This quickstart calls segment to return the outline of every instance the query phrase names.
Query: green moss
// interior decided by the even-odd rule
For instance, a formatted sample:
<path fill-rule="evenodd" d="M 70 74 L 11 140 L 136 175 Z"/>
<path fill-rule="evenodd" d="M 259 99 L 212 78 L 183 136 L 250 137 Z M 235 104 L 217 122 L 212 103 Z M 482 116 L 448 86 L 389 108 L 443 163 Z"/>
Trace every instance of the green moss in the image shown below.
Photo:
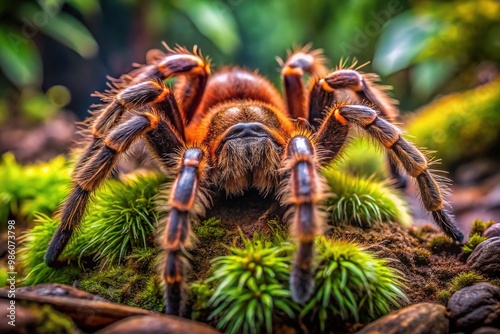
<path fill-rule="evenodd" d="M 389 176 L 384 153 L 383 152 L 379 145 L 366 138 L 362 137 L 353 140 L 346 148 L 342 157 L 335 165 L 338 170 L 351 175 L 362 178 L 372 178 L 378 180 L 386 180 Z"/>
<path fill-rule="evenodd" d="M 81 259 L 94 257 L 94 261 L 102 267 L 112 264 L 119 263 L 130 253 L 132 249 L 136 249 L 134 265 L 149 272 L 154 272 L 154 261 L 157 251 L 149 246 L 154 245 L 154 237 L 159 218 L 162 212 L 156 209 L 156 195 L 159 191 L 163 178 L 154 174 L 140 175 L 132 174 L 125 181 L 111 180 L 106 181 L 103 187 L 96 192 L 94 201 L 89 204 L 87 215 L 79 228 L 75 233 L 59 259 L 68 260 L 68 266 L 57 269 L 50 268 L 44 264 L 44 257 L 48 244 L 60 222 L 45 215 L 38 215 L 33 229 L 26 232 L 23 236 L 19 250 L 19 259 L 27 274 L 23 283 L 27 285 L 45 282 L 57 282 L 71 284 L 74 279 L 80 275 L 82 270 L 78 268 L 77 263 L 83 266 Z"/>
<path fill-rule="evenodd" d="M 430 148 L 437 151 L 437 157 L 441 159 L 446 166 L 461 159 L 478 155 L 486 152 L 494 147 L 500 140 L 500 112 L 500 81 L 495 81 L 471 90 L 460 93 L 454 93 L 439 99 L 420 110 L 414 117 L 406 122 L 408 125 L 406 129 L 411 138 L 418 146 Z"/>
<path fill-rule="evenodd" d="M 129 305 L 138 307 L 144 309 L 160 312 L 164 312 L 164 296 L 162 287 L 160 279 L 157 275 L 151 275 L 148 280 L 145 287 L 139 287 L 139 291 L 137 295 L 133 298 Z"/>
<path fill-rule="evenodd" d="M 68 265 L 61 268 L 56 269 L 48 267 L 44 261 L 45 254 L 48 244 L 60 222 L 40 213 L 35 219 L 35 227 L 24 233 L 20 239 L 20 245 L 18 253 L 19 261 L 27 274 L 22 281 L 23 285 L 32 285 L 46 282 L 70 284 L 81 275 L 82 269 L 77 265 L 79 256 L 90 255 L 82 250 L 88 241 L 85 235 L 76 236 L 68 245 L 60 258 L 68 260 Z"/>
<path fill-rule="evenodd" d="M 437 235 L 429 240 L 428 245 L 429 247 L 432 251 L 437 253 L 448 250 L 453 245 L 453 241 L 448 237 L 443 235 Z"/>
<path fill-rule="evenodd" d="M 437 300 L 442 304 L 445 305 L 447 305 L 448 301 L 451 297 L 451 294 L 449 290 L 440 290 L 436 295 Z"/>
<path fill-rule="evenodd" d="M 324 330 L 327 322 L 337 319 L 346 320 L 370 320 L 388 313 L 392 308 L 399 307 L 406 298 L 402 290 L 404 284 L 404 280 L 400 273 L 388 266 L 387 260 L 377 258 L 357 244 L 351 242 L 330 240 L 324 237 L 315 239 L 319 262 L 315 278 L 316 291 L 301 311 L 301 316 L 309 316 L 312 321 L 318 320 L 322 331 Z"/>
<path fill-rule="evenodd" d="M 469 239 L 467 243 L 464 244 L 462 248 L 462 252 L 467 255 L 471 254 L 478 245 L 482 242 L 488 238 L 482 236 L 478 234 L 473 234 Z"/>
<path fill-rule="evenodd" d="M 209 309 L 208 304 L 210 299 L 213 294 L 213 290 L 207 283 L 201 282 L 194 282 L 189 285 L 190 297 L 190 303 L 192 306 L 192 310 L 191 319 L 195 320 L 199 319 L 202 314 L 207 313 Z"/>
<path fill-rule="evenodd" d="M 259 241 L 244 239 L 244 249 L 230 247 L 230 255 L 219 257 L 214 260 L 214 271 L 207 281 L 216 283 L 216 287 L 213 295 L 209 301 L 209 305 L 215 309 L 209 319 L 218 318 L 217 327 L 228 333 L 242 332 L 247 333 L 260 333 L 264 331 L 271 332 L 273 315 L 283 311 L 292 318 L 294 305 L 290 298 L 290 292 L 286 283 L 289 276 L 289 258 L 284 248 L 275 247 L 266 247 L 265 243 Z"/>
<path fill-rule="evenodd" d="M 143 276 L 139 275 L 136 271 L 121 265 L 117 266 L 114 266 L 108 269 L 89 273 L 82 278 L 79 284 L 79 288 L 90 293 L 96 294 L 110 301 L 122 303 L 131 298 L 134 286 L 139 285 L 144 286 L 146 281 Z"/>
<path fill-rule="evenodd" d="M 221 223 L 220 219 L 217 219 L 213 217 L 201 222 L 193 227 L 193 231 L 196 236 L 201 240 L 203 239 L 208 240 L 217 240 L 226 235 L 226 230 L 221 227 Z"/>
<path fill-rule="evenodd" d="M 482 235 L 487 228 L 496 223 L 492 220 L 486 222 L 482 220 L 476 220 L 472 223 L 470 233 L 469 232 L 469 237 L 476 235 L 482 236 Z"/>
<path fill-rule="evenodd" d="M 162 312 L 164 308 L 163 299 L 163 294 L 160 279 L 155 269 L 156 261 L 158 250 L 154 247 L 144 249 L 135 248 L 132 253 L 125 258 L 124 264 L 111 266 L 86 273 L 81 279 L 79 283 L 79 288 L 90 293 L 96 294 L 111 301 L 145 309 Z"/>
<path fill-rule="evenodd" d="M 88 210 L 89 214 L 82 225 L 82 232 L 92 236 L 86 249 L 95 251 L 97 260 L 104 266 L 121 262 L 126 255 L 134 248 L 146 248 L 148 244 L 147 239 L 151 236 L 150 240 L 154 240 L 155 231 L 160 217 L 163 213 L 157 210 L 156 201 L 156 196 L 164 179 L 156 174 L 138 175 L 129 176 L 125 181 L 113 180 L 108 180 L 103 187 L 96 194 L 94 202 Z"/>
<path fill-rule="evenodd" d="M 77 329 L 74 323 L 71 318 L 64 314 L 55 310 L 48 305 L 37 305 L 35 306 L 28 306 L 27 308 L 31 310 L 35 313 L 37 317 L 37 322 L 41 325 L 37 327 L 36 332 L 41 334 L 50 333 L 76 333 Z"/>
<path fill-rule="evenodd" d="M 323 169 L 323 174 L 325 178 L 331 194 L 326 201 L 326 205 L 327 211 L 331 213 L 331 223 L 338 225 L 345 224 L 358 225 L 363 227 L 367 227 L 377 222 L 381 222 L 396 221 L 407 225 L 411 221 L 407 206 L 402 198 L 402 194 L 397 190 L 392 187 L 386 182 L 377 181 L 373 179 L 364 179 L 352 176 L 342 173 L 331 166 Z"/>
<path fill-rule="evenodd" d="M 460 290 L 465 287 L 473 285 L 473 284 L 481 282 L 485 280 L 483 276 L 473 271 L 467 271 L 469 272 L 464 272 L 459 274 L 453 278 L 449 284 L 449 290 L 451 294 L 452 294 Z"/>
<path fill-rule="evenodd" d="M 420 266 L 429 264 L 429 261 L 431 256 L 431 252 L 428 250 L 424 248 L 415 248 L 413 253 L 414 257 L 415 263 Z"/>
<path fill-rule="evenodd" d="M 5 153 L 0 160 L 0 180 L 5 180 L 2 184 L 0 192 L 0 227 L 4 229 L 8 218 L 9 214 L 19 220 L 24 220 L 31 221 L 37 211 L 49 215 L 55 211 L 60 203 L 65 197 L 69 188 L 71 177 L 71 166 L 63 156 L 59 156 L 47 162 L 24 166 L 16 162 L 14 155 L 10 153 Z"/>

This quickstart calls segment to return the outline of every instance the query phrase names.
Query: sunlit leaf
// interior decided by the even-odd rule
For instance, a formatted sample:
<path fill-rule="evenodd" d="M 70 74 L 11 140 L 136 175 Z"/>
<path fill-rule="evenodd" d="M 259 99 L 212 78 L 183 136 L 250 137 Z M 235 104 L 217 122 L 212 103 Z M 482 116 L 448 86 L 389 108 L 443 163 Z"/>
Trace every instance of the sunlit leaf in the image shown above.
<path fill-rule="evenodd" d="M 40 57 L 36 48 L 31 40 L 23 35 L 22 31 L 15 28 L 4 27 L 0 27 L 0 66 L 7 78 L 17 86 L 34 85 L 40 84 L 42 73 L 42 66 Z"/>
<path fill-rule="evenodd" d="M 222 3 L 214 2 L 183 1 L 177 4 L 178 8 L 184 12 L 189 18 L 199 31 L 202 34 L 212 41 L 223 53 L 230 54 L 234 52 L 239 45 L 239 38 L 237 32 L 237 26 L 231 11 L 225 7 Z"/>
<path fill-rule="evenodd" d="M 429 37 L 438 29 L 439 23 L 429 16 L 415 15 L 409 11 L 394 18 L 388 23 L 384 33 L 381 38 L 380 42 L 373 61 L 373 66 L 376 71 L 382 75 L 388 75 L 400 70 L 409 66 L 412 62 L 424 48 L 429 41 Z"/>

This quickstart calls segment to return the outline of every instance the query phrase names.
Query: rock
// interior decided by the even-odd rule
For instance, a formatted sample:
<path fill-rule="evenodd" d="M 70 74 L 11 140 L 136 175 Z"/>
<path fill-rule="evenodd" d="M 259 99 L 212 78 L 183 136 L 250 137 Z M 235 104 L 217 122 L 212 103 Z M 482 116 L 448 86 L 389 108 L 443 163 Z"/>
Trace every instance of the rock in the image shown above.
<path fill-rule="evenodd" d="M 453 327 L 460 331 L 471 331 L 482 326 L 489 326 L 496 327 L 500 326 L 500 288 L 487 283 L 479 283 L 462 289 L 453 294 L 448 303 L 448 308 Z"/>
<path fill-rule="evenodd" d="M 143 316 L 135 316 L 124 319 L 97 332 L 95 334 L 136 334 L 134 333 L 151 334 L 161 333 L 168 334 L 215 334 L 222 333 L 208 325 L 200 323 L 195 321 L 173 316 L 159 315 Z"/>
<path fill-rule="evenodd" d="M 485 274 L 493 277 L 500 275 L 500 237 L 494 237 L 486 240 L 480 243 L 475 249 L 472 253 L 467 260 L 467 264 L 473 268 Z"/>
<path fill-rule="evenodd" d="M 500 237 L 500 223 L 495 223 L 489 227 L 483 232 L 483 236 L 487 238 Z"/>
<path fill-rule="evenodd" d="M 473 332 L 471 333 L 474 334 L 500 334 L 500 329 L 491 327 L 481 327 L 479 328 Z"/>
<path fill-rule="evenodd" d="M 446 316 L 446 308 L 442 305 L 430 303 L 418 303 L 396 311 L 377 320 L 369 324 L 359 331 L 357 334 L 428 334 L 447 334 L 449 329 L 449 321 Z"/>

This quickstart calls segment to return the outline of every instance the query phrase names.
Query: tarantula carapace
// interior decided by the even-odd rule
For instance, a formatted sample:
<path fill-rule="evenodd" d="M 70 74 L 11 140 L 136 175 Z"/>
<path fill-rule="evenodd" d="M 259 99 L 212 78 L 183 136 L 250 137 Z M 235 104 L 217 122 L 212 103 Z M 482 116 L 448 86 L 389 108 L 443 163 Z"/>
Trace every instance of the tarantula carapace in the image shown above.
<path fill-rule="evenodd" d="M 183 47 L 167 48 L 167 53 L 157 50 L 148 51 L 146 65 L 137 65 L 137 69 L 110 82 L 111 90 L 99 95 L 104 103 L 96 107 L 88 123 L 91 138 L 75 168 L 71 193 L 62 206 L 61 223 L 50 242 L 45 259 L 48 265 L 57 266 L 58 258 L 81 221 L 91 194 L 109 175 L 118 160 L 137 139 L 143 138 L 165 172 L 172 171 L 177 175 L 172 186 L 168 203 L 170 209 L 160 246 L 165 254 L 162 276 L 165 284 L 167 314 L 179 314 L 183 306 L 182 294 L 186 265 L 185 251 L 192 243 L 190 220 L 209 206 L 212 191 L 224 192 L 228 195 L 239 195 L 252 188 L 264 194 L 274 194 L 287 212 L 286 216 L 291 226 L 291 235 L 298 243 L 291 275 L 290 286 L 293 299 L 301 304 L 312 295 L 314 240 L 322 231 L 323 220 L 319 207 L 326 191 L 319 168 L 335 159 L 347 141 L 349 130 L 354 127 L 362 129 L 385 147 L 390 161 L 416 179 L 423 204 L 443 231 L 457 241 L 462 241 L 463 235 L 445 209 L 441 188 L 428 169 L 428 161 L 421 152 L 401 136 L 401 131 L 390 122 L 395 116 L 395 107 L 382 88 L 374 83 L 376 75 L 360 73 L 352 67 L 341 66 L 332 72 L 326 70 L 321 52 L 307 47 L 288 54 L 287 61 L 281 61 L 285 100 L 270 82 L 256 73 L 236 67 L 224 67 L 211 76 L 209 60 L 204 58 L 196 47 L 190 52 Z M 340 101 L 341 92 L 350 93 L 360 104 L 350 104 Z M 174 89 L 168 87 L 163 80 L 176 77 Z M 306 73 L 311 77 L 308 87 L 302 80 Z"/>

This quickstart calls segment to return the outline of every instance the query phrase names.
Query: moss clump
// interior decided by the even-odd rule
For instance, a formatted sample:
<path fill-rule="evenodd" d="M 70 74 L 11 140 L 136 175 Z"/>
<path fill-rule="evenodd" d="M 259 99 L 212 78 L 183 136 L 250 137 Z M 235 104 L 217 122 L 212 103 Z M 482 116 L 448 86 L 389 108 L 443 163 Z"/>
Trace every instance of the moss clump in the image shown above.
<path fill-rule="evenodd" d="M 386 180 L 389 176 L 384 154 L 378 144 L 374 143 L 366 138 L 362 137 L 352 140 L 344 151 L 343 158 L 336 163 L 336 168 L 344 173 L 363 178 L 372 178 L 378 180 Z"/>
<path fill-rule="evenodd" d="M 381 222 L 396 221 L 407 225 L 411 220 L 408 212 L 408 208 L 398 191 L 393 188 L 386 182 L 382 182 L 371 179 L 364 179 L 348 175 L 337 171 L 334 167 L 330 166 L 323 170 L 323 174 L 330 189 L 331 196 L 327 198 L 326 203 L 327 211 L 331 212 L 331 222 L 334 224 L 348 224 L 368 227 L 377 222 Z"/>
<path fill-rule="evenodd" d="M 437 156 L 446 164 L 451 164 L 461 159 L 482 154 L 493 148 L 500 141 L 500 112 L 500 81 L 493 82 L 465 92 L 452 94 L 439 99 L 420 110 L 415 116 L 406 122 L 408 125 L 406 129 L 418 146 L 431 148 L 437 151 Z"/>
<path fill-rule="evenodd" d="M 496 223 L 492 220 L 486 222 L 482 220 L 476 220 L 472 223 L 471 228 L 469 235 L 471 237 L 475 235 L 477 235 L 482 236 L 482 235 L 487 228 Z"/>
<path fill-rule="evenodd" d="M 267 247 L 262 241 L 244 239 L 244 249 L 230 247 L 230 255 L 219 257 L 213 261 L 214 271 L 207 281 L 217 281 L 215 290 L 208 304 L 215 309 L 208 319 L 218 318 L 217 327 L 228 333 L 242 332 L 247 333 L 259 333 L 263 331 L 272 332 L 272 316 L 279 312 L 283 312 L 292 318 L 294 314 L 294 305 L 290 298 L 290 292 L 286 284 L 289 277 L 289 257 L 286 253 L 286 249 L 282 247 Z"/>
<path fill-rule="evenodd" d="M 445 305 L 447 305 L 448 301 L 451 297 L 451 294 L 449 290 L 440 290 L 436 295 L 437 300 L 442 304 Z"/>
<path fill-rule="evenodd" d="M 221 227 L 221 223 L 220 219 L 217 219 L 212 217 L 204 221 L 197 224 L 193 227 L 193 231 L 197 238 L 203 241 L 212 240 L 220 240 L 220 238 L 226 235 L 226 230 Z"/>
<path fill-rule="evenodd" d="M 429 264 L 431 253 L 429 250 L 419 247 L 421 248 L 415 248 L 413 254 L 415 263 L 420 266 Z"/>
<path fill-rule="evenodd" d="M 462 248 L 462 252 L 466 255 L 470 255 L 478 245 L 482 242 L 488 238 L 482 236 L 478 234 L 474 234 L 469 238 L 468 242 L 464 244 Z"/>
<path fill-rule="evenodd" d="M 103 188 L 96 193 L 96 197 L 87 217 L 82 225 L 82 232 L 92 235 L 86 249 L 93 250 L 96 254 L 96 260 L 104 266 L 119 263 L 129 253 L 132 248 L 146 248 L 148 244 L 147 240 L 150 235 L 150 240 L 154 240 L 154 233 L 158 224 L 159 218 L 162 213 L 157 211 L 156 196 L 160 190 L 160 186 L 164 179 L 156 174 L 139 175 L 129 176 L 125 181 L 115 180 L 108 180 Z"/>
<path fill-rule="evenodd" d="M 209 308 L 208 307 L 208 303 L 210 299 L 213 294 L 213 289 L 206 283 L 200 281 L 194 282 L 189 285 L 190 297 L 190 304 L 192 305 L 191 318 L 195 320 L 199 319 L 202 315 L 208 313 Z"/>
<path fill-rule="evenodd" d="M 149 248 L 145 250 L 141 249 L 134 249 L 135 252 L 125 258 L 124 264 L 111 266 L 105 269 L 94 271 L 84 274 L 79 283 L 79 288 L 90 293 L 96 294 L 111 301 L 141 308 L 160 312 L 164 309 L 163 298 L 163 294 L 160 280 L 153 265 L 156 261 L 158 251 L 154 248 Z"/>
<path fill-rule="evenodd" d="M 36 330 L 37 333 L 45 334 L 46 333 L 78 333 L 76 326 L 71 318 L 62 313 L 55 310 L 48 305 L 27 305 L 26 308 L 31 311 L 35 314 L 37 318 L 37 323 L 41 325 L 39 325 Z"/>
<path fill-rule="evenodd" d="M 71 178 L 71 166 L 63 156 L 59 156 L 47 162 L 24 166 L 16 162 L 14 155 L 10 153 L 5 153 L 0 160 L 0 180 L 4 180 L 0 192 L 0 224 L 0 228 L 5 228 L 9 215 L 15 217 L 19 220 L 26 220 L 31 221 L 34 217 L 35 212 L 43 213 L 49 215 L 53 213 L 67 194 Z"/>
<path fill-rule="evenodd" d="M 83 268 L 82 258 L 93 259 L 89 269 L 98 264 L 103 268 L 111 264 L 120 263 L 134 249 L 145 249 L 154 244 L 154 235 L 161 213 L 157 210 L 155 201 L 163 178 L 155 174 L 139 175 L 134 174 L 123 181 L 113 180 L 106 181 L 103 187 L 96 192 L 94 201 L 89 204 L 88 213 L 80 227 L 75 233 L 60 258 L 68 261 L 68 266 L 59 269 L 50 268 L 44 264 L 44 256 L 50 240 L 60 222 L 45 215 L 37 215 L 35 227 L 23 235 L 19 251 L 21 263 L 27 273 L 23 283 L 29 285 L 46 282 L 56 282 L 70 284 L 82 272 L 77 263 Z M 140 251 L 135 252 L 137 256 L 142 256 L 146 259 L 150 259 L 151 250 L 141 255 Z"/>
<path fill-rule="evenodd" d="M 68 244 L 61 257 L 68 260 L 68 265 L 58 269 L 51 268 L 46 265 L 44 261 L 45 254 L 48 244 L 60 222 L 40 213 L 35 220 L 36 224 L 34 228 L 24 233 L 20 239 L 19 258 L 20 263 L 27 273 L 22 282 L 23 285 L 32 285 L 45 282 L 71 284 L 74 280 L 78 278 L 82 269 L 77 265 L 79 257 L 90 254 L 82 250 L 88 240 L 86 235 L 81 235 Z"/>
<path fill-rule="evenodd" d="M 442 235 L 438 235 L 436 236 L 431 238 L 428 243 L 428 247 L 430 248 L 432 252 L 437 253 L 438 253 L 451 250 L 453 247 L 453 242 L 449 237 Z"/>
<path fill-rule="evenodd" d="M 301 316 L 309 315 L 311 320 L 317 319 L 323 332 L 328 320 L 370 320 L 388 313 L 392 308 L 400 306 L 402 301 L 407 300 L 403 291 L 404 280 L 400 273 L 388 266 L 387 260 L 377 258 L 357 244 L 351 242 L 330 240 L 324 237 L 318 237 L 316 241 L 319 263 L 316 273 L 315 280 L 316 289 L 314 294 L 301 311 Z"/>
<path fill-rule="evenodd" d="M 449 284 L 449 290 L 451 294 L 452 294 L 460 290 L 465 287 L 467 287 L 485 280 L 483 276 L 473 271 L 468 271 L 470 272 L 464 272 L 459 274 L 453 278 Z"/>

